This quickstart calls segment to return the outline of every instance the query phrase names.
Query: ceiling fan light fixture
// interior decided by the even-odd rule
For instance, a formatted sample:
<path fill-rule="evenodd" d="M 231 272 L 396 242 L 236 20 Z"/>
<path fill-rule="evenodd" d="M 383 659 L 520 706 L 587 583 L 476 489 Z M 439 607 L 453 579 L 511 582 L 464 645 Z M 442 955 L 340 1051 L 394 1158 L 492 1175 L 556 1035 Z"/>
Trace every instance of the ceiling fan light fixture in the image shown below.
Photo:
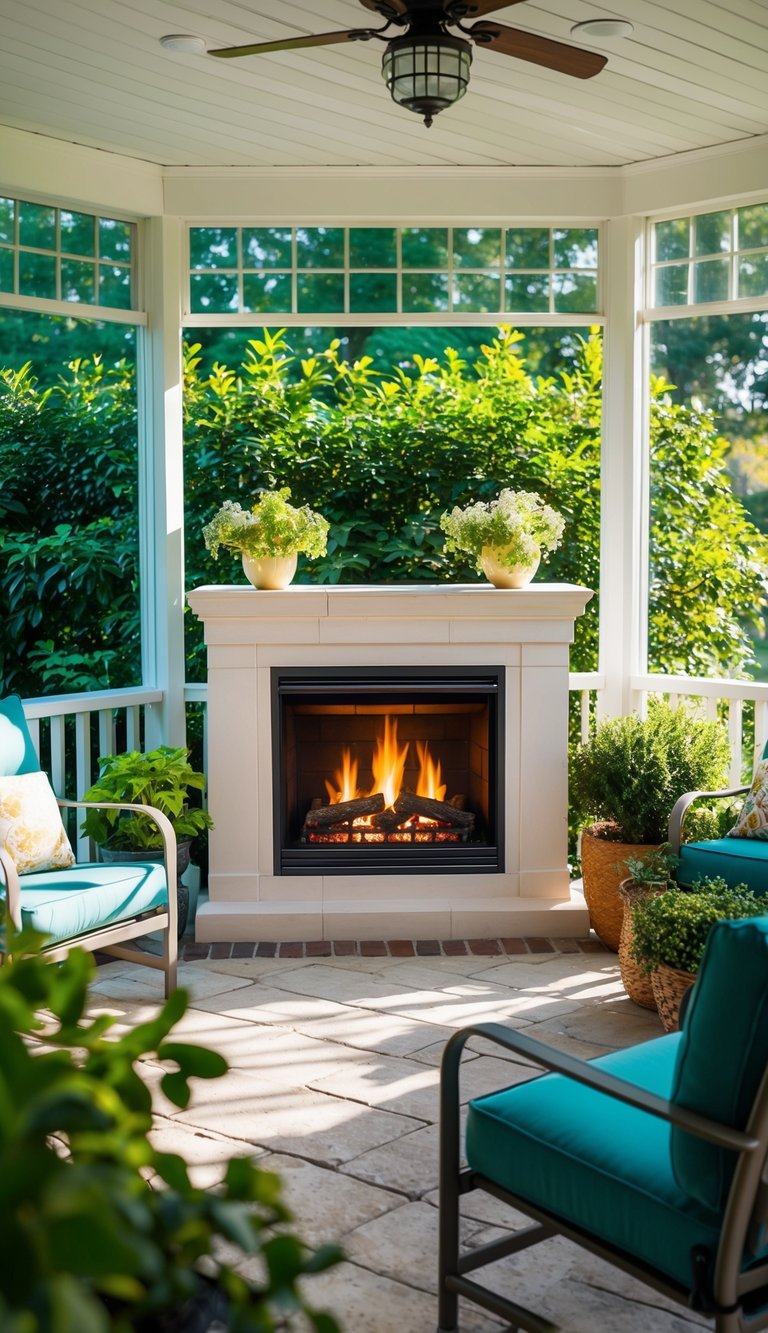
<path fill-rule="evenodd" d="M 442 33 L 433 35 L 407 35 L 395 38 L 388 44 L 382 60 L 382 74 L 393 100 L 398 104 L 423 117 L 426 127 L 430 126 L 435 115 L 456 103 L 466 92 L 469 82 L 473 48 L 468 41 Z"/>

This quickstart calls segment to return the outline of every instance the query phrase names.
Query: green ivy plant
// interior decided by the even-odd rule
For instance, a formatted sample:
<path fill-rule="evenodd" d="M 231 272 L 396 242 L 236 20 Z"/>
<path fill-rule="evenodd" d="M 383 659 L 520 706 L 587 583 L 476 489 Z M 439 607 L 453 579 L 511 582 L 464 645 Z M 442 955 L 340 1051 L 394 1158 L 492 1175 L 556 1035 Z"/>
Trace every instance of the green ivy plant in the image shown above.
<path fill-rule="evenodd" d="M 663 963 L 673 968 L 695 974 L 699 967 L 711 926 L 719 920 L 751 917 L 764 914 L 768 908 L 765 898 L 757 896 L 743 884 L 730 888 L 722 878 L 713 877 L 701 880 L 690 890 L 673 887 L 662 894 L 640 900 L 632 906 L 633 937 L 629 952 L 648 974 Z"/>
<path fill-rule="evenodd" d="M 212 1300 L 229 1333 L 274 1333 L 296 1311 L 315 1333 L 339 1333 L 334 1318 L 312 1308 L 303 1280 L 339 1261 L 335 1245 L 312 1252 L 290 1228 L 291 1216 L 282 1201 L 280 1178 L 244 1158 L 231 1159 L 216 1189 L 194 1187 L 182 1156 L 158 1151 L 148 1137 L 152 1122 L 150 1093 L 136 1070 L 146 1056 L 163 1065 L 162 1092 L 179 1109 L 188 1106 L 193 1078 L 221 1078 L 228 1068 L 220 1053 L 176 1040 L 172 1032 L 187 1007 L 186 993 L 176 990 L 156 1016 L 115 1037 L 110 1016 L 87 1016 L 87 988 L 95 970 L 91 955 L 76 949 L 58 966 L 39 956 L 40 937 L 28 932 L 0 940 L 14 959 L 0 969 L 0 1325 L 4 1333 L 187 1333 L 194 1323 L 199 1302 Z M 237 1273 L 236 1260 L 254 1255 L 262 1256 L 264 1277 L 254 1285 Z"/>
<path fill-rule="evenodd" d="M 694 717 L 684 706 L 673 708 L 662 700 L 650 697 L 645 719 L 636 714 L 600 721 L 587 742 L 573 745 L 570 754 L 570 796 L 582 824 L 606 821 L 599 831 L 603 836 L 629 843 L 660 844 L 666 839 L 669 817 L 677 797 L 690 790 L 714 790 L 724 785 L 729 757 L 727 733 L 723 723 Z"/>
<path fill-rule="evenodd" d="M 206 810 L 188 805 L 190 791 L 203 791 L 206 782 L 205 775 L 191 768 L 188 750 L 164 745 L 144 753 L 132 751 L 99 758 L 99 778 L 84 794 L 83 801 L 127 802 L 151 805 L 167 815 L 174 828 L 177 840 L 194 839 L 212 827 L 212 819 Z M 83 832 L 99 844 L 107 844 L 111 849 L 135 851 L 163 850 L 161 833 L 150 818 L 142 813 L 100 809 L 88 811 L 81 825 Z"/>

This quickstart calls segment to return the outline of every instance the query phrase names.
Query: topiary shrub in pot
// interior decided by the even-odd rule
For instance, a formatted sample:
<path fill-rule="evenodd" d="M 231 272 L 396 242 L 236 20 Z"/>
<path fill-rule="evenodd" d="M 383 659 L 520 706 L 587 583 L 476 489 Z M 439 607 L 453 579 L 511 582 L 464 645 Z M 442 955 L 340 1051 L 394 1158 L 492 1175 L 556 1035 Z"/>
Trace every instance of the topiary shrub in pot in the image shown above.
<path fill-rule="evenodd" d="M 189 863 L 192 840 L 207 833 L 214 823 L 207 811 L 189 804 L 190 792 L 205 790 L 206 776 L 190 767 L 188 750 L 164 745 L 144 753 L 133 751 L 100 757 L 98 779 L 84 794 L 83 801 L 116 802 L 135 802 L 154 806 L 169 817 L 177 838 L 178 878 L 179 938 L 185 933 L 188 909 L 188 891 L 180 879 Z M 146 815 L 135 812 L 99 809 L 88 811 L 81 825 L 83 832 L 93 839 L 103 860 L 131 859 L 148 861 L 162 859 L 163 848 L 159 830 Z"/>
<path fill-rule="evenodd" d="M 712 790 L 724 784 L 729 756 L 726 728 L 719 722 L 698 718 L 683 706 L 675 708 L 652 696 L 645 719 L 636 714 L 601 721 L 588 741 L 570 748 L 570 796 L 582 825 L 581 856 L 585 897 L 593 929 L 610 949 L 618 950 L 624 908 L 618 891 L 620 882 L 627 877 L 626 856 L 641 856 L 666 840 L 669 816 L 676 799 L 688 790 Z"/>
<path fill-rule="evenodd" d="M 675 886 L 659 896 L 646 897 L 632 907 L 633 929 L 631 955 L 650 978 L 658 1012 L 666 1031 L 678 1030 L 679 1022 L 679 1006 L 685 992 L 694 981 L 699 968 L 710 929 L 718 920 L 744 918 L 765 915 L 768 909 L 765 898 L 757 896 L 743 884 L 732 889 L 720 878 L 701 879 L 692 889 L 680 889 Z"/>
<path fill-rule="evenodd" d="M 75 948 L 58 966 L 39 956 L 41 937 L 28 931 L 0 939 L 0 947 L 13 956 L 0 970 L 0 1328 L 6 1333 L 210 1333 L 271 1333 L 297 1327 L 290 1315 L 299 1314 L 301 1330 L 340 1333 L 335 1319 L 310 1307 L 311 1277 L 343 1257 L 334 1245 L 312 1252 L 292 1230 L 278 1176 L 244 1157 L 230 1160 L 217 1187 L 195 1188 L 181 1156 L 158 1151 L 151 1142 L 151 1094 L 137 1071 L 146 1057 L 163 1065 L 162 1092 L 178 1109 L 190 1101 L 190 1079 L 222 1077 L 228 1068 L 220 1053 L 173 1039 L 173 1029 L 187 1007 L 186 993 L 177 989 L 155 1016 L 114 1037 L 111 1017 L 86 1015 L 87 990 L 95 969 L 91 954 Z M 257 1254 L 263 1260 L 263 1277 L 256 1285 L 237 1272 L 237 1262 Z"/>

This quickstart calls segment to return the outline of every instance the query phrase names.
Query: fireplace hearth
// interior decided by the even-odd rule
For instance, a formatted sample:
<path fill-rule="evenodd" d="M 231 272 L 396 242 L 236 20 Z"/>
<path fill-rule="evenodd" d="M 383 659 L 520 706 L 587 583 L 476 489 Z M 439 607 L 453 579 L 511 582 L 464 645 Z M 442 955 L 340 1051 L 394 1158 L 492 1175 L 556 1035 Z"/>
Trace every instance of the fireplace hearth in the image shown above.
<path fill-rule="evenodd" d="M 575 585 L 534 583 L 517 591 L 474 585 L 293 586 L 283 591 L 259 591 L 242 585 L 195 588 L 187 598 L 204 625 L 208 653 L 206 763 L 211 817 L 209 892 L 196 917 L 196 937 L 201 941 L 307 941 L 474 938 L 580 934 L 589 928 L 584 901 L 571 894 L 567 850 L 568 644 L 591 592 Z"/>
<path fill-rule="evenodd" d="M 404 668 L 377 669 L 274 669 L 272 673 L 275 840 L 275 874 L 359 873 L 496 872 L 504 868 L 501 843 L 503 780 L 500 739 L 504 728 L 504 669 Z"/>

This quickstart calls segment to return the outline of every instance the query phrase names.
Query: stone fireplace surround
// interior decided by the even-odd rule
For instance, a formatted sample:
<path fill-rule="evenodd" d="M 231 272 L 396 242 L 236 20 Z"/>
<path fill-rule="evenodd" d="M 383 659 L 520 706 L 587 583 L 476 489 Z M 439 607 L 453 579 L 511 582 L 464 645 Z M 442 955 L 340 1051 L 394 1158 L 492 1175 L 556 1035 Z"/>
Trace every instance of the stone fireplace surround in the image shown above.
<path fill-rule="evenodd" d="M 209 900 L 197 911 L 196 938 L 202 942 L 249 940 L 289 941 L 408 938 L 453 939 L 539 935 L 558 937 L 587 933 L 589 920 L 583 902 L 571 896 L 567 860 L 567 748 L 568 654 L 575 618 L 583 612 L 592 591 L 575 585 L 535 583 L 522 590 L 502 590 L 483 585 L 414 585 L 334 586 L 296 584 L 284 591 L 265 591 L 243 586 L 206 586 L 188 593 L 189 606 L 204 624 L 208 656 L 208 796 L 214 824 L 210 839 Z M 506 700 L 503 745 L 505 866 L 501 873 L 274 874 L 274 846 L 271 671 L 277 667 L 439 667 L 504 667 Z"/>

